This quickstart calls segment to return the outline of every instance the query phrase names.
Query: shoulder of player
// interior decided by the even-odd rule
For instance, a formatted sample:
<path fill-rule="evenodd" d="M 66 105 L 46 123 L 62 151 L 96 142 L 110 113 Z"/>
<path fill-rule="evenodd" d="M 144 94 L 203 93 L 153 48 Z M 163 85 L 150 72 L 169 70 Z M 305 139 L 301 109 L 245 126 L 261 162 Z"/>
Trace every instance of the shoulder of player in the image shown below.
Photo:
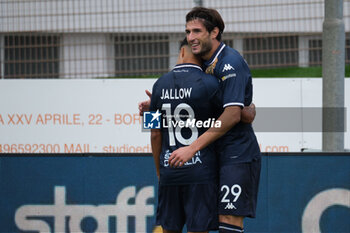
<path fill-rule="evenodd" d="M 155 95 L 160 94 L 157 92 L 160 92 L 160 87 L 164 86 L 165 84 L 166 86 L 166 82 L 167 84 L 170 76 L 170 73 L 172 72 L 167 72 L 169 73 L 164 74 L 157 79 L 153 85 L 152 91 L 153 95 Z"/>
<path fill-rule="evenodd" d="M 165 82 L 167 82 L 172 75 L 172 71 L 171 71 L 169 72 L 168 72 L 162 75 L 158 78 L 154 84 L 155 85 L 160 85 Z"/>
<path fill-rule="evenodd" d="M 249 71 L 249 68 L 246 62 L 242 56 L 235 50 L 231 48 L 230 49 L 226 51 L 226 50 L 222 53 L 218 60 L 218 63 L 216 67 L 216 75 L 221 77 L 230 73 L 243 72 Z"/>
<path fill-rule="evenodd" d="M 225 64 L 229 64 L 238 66 L 242 64 L 243 61 L 244 63 L 244 58 L 235 50 L 229 47 L 226 48 L 228 49 L 223 50 L 222 54 L 219 55 L 221 55 L 218 60 L 219 66 L 224 66 Z"/>

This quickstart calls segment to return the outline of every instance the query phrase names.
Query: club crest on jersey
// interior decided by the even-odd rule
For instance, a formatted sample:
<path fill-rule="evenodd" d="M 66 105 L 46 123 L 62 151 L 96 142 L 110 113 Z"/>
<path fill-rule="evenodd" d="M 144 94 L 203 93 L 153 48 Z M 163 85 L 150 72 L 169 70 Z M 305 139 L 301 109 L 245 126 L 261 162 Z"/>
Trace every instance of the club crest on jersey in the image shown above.
<path fill-rule="evenodd" d="M 229 64 L 225 64 L 223 69 L 222 72 L 228 71 L 231 70 L 236 70 Z"/>
<path fill-rule="evenodd" d="M 218 61 L 217 57 L 212 64 L 206 68 L 206 69 L 205 73 L 210 74 L 214 75 L 212 74 L 214 74 L 214 70 Z"/>
<path fill-rule="evenodd" d="M 161 114 L 158 109 L 156 112 L 144 112 L 143 115 L 143 128 L 146 129 L 160 129 L 161 127 Z"/>

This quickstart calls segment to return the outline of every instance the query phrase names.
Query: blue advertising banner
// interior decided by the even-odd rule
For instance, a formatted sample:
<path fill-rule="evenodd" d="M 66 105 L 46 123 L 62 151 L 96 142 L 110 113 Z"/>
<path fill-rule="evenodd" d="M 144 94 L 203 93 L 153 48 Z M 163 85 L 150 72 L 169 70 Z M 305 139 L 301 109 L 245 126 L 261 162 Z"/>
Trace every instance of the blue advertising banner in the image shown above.
<path fill-rule="evenodd" d="M 133 154 L 120 156 L 116 155 L 111 156 L 88 154 L 89 156 L 79 156 L 70 157 L 66 155 L 45 156 L 37 155 L 28 156 L 1 155 L 0 160 L 0 232 L 112 232 L 155 232 L 160 229 L 154 227 L 157 202 L 157 180 L 154 169 L 153 158 L 148 154 Z M 262 168 L 257 214 L 256 219 L 245 219 L 245 232 L 350 232 L 350 163 L 350 154 L 283 153 L 285 154 L 264 154 Z"/>
<path fill-rule="evenodd" d="M 337 232 L 341 233 L 350 232 L 350 186 L 350 153 L 335 153 L 331 154 L 323 153 L 271 153 L 263 155 L 263 161 L 259 192 L 259 196 L 256 219 L 246 219 L 246 232 L 295 232 L 302 233 Z"/>
<path fill-rule="evenodd" d="M 132 156 L 130 157 L 3 157 L 0 161 L 0 194 L 1 198 L 0 221 L 1 232 L 126 232 L 151 232 L 154 225 L 154 219 L 156 199 L 156 177 L 154 171 L 154 165 L 152 157 L 144 157 Z"/>

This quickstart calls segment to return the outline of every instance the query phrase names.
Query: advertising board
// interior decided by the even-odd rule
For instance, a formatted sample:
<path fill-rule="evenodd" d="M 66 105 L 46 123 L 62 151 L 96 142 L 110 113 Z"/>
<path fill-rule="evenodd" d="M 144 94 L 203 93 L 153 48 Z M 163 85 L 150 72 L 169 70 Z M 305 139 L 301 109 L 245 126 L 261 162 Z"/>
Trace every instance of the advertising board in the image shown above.
<path fill-rule="evenodd" d="M 17 155 L 0 156 L 0 226 L 1 232 L 137 232 L 156 232 L 155 221 L 157 202 L 157 180 L 153 160 L 150 154 L 106 155 L 89 154 L 89 156 L 35 155 L 21 157 Z M 283 154 L 263 154 L 262 169 L 256 219 L 245 219 L 246 232 L 300 232 L 304 233 L 313 232 L 350 232 L 350 166 L 350 154 L 291 153 Z"/>
<path fill-rule="evenodd" d="M 151 153 L 149 131 L 142 130 L 143 119 L 138 114 L 137 103 L 148 98 L 145 93 L 146 89 L 151 90 L 155 79 L 121 79 L 111 80 L 104 79 L 100 80 L 0 80 L 0 153 L 137 153 Z M 254 97 L 253 101 L 257 107 L 257 115 L 253 125 L 262 152 L 299 152 L 305 148 L 320 150 L 322 146 L 322 80 L 302 78 L 296 79 L 260 78 L 253 80 L 254 86 Z M 345 79 L 345 112 L 350 106 L 350 79 Z M 350 148 L 350 137 L 349 124 L 345 124 L 345 148 Z M 350 114 L 346 114 L 346 122 L 350 122 Z"/>

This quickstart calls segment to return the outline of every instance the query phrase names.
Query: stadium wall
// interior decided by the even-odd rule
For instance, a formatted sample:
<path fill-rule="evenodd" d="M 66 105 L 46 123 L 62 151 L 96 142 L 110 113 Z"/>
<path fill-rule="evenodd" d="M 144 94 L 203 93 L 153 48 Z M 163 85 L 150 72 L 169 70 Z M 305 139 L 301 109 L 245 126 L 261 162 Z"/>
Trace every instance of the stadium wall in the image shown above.
<path fill-rule="evenodd" d="M 157 182 L 153 159 L 150 154 L 91 154 L 46 154 L 40 155 L 28 154 L 0 155 L 0 226 L 1 232 L 158 232 L 154 225 L 157 199 Z M 346 232 L 350 232 L 350 224 L 348 220 L 350 216 L 350 153 L 291 153 L 287 154 L 273 153 L 265 153 L 262 158 L 262 168 L 256 219 L 246 219 L 245 226 L 247 232 L 295 233 Z"/>

